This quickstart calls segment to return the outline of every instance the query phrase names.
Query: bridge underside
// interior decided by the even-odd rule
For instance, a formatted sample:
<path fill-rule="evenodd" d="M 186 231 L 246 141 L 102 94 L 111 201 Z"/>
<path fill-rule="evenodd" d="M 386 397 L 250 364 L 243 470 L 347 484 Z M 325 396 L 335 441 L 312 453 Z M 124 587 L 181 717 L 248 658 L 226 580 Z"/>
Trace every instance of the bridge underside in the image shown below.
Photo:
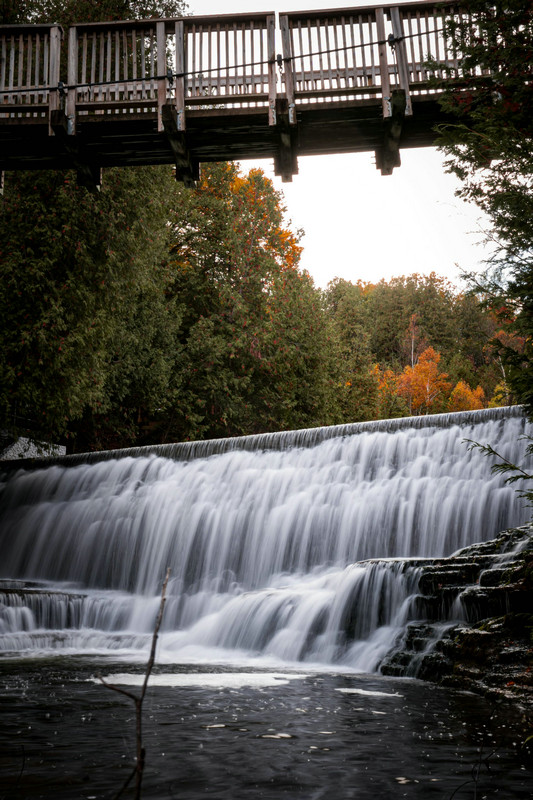
<path fill-rule="evenodd" d="M 129 113 L 77 116 L 75 135 L 67 135 L 67 122 L 61 112 L 56 112 L 51 131 L 45 117 L 0 118 L 0 171 L 16 170 L 77 169 L 81 184 L 99 184 L 98 173 L 102 167 L 174 164 L 177 168 L 177 177 L 190 184 L 197 176 L 200 162 L 273 158 L 277 174 L 288 180 L 297 172 L 297 158 L 301 156 L 364 152 L 375 152 L 377 165 L 385 175 L 400 164 L 399 150 L 433 145 L 435 138 L 434 125 L 444 119 L 437 100 L 428 97 L 412 98 L 413 114 L 405 117 L 401 93 L 395 114 L 384 121 L 380 104 L 373 100 L 302 105 L 297 107 L 296 124 L 289 124 L 282 100 L 278 102 L 277 125 L 270 124 L 264 109 L 198 110 L 187 112 L 187 131 L 178 131 L 171 105 L 163 108 L 164 130 L 158 130 L 157 112 Z"/>

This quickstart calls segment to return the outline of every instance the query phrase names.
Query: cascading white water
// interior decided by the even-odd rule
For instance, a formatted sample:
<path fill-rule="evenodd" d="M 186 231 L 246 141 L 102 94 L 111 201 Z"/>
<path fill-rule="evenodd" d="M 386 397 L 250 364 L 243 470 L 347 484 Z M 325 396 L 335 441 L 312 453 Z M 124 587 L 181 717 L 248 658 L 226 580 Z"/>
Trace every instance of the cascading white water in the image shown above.
<path fill-rule="evenodd" d="M 361 425 L 256 438 L 250 437 L 202 445 L 201 456 L 194 457 L 194 445 L 175 446 L 170 458 L 140 450 L 122 458 L 14 472 L 3 482 L 0 524 L 1 571 L 8 580 L 0 613 L 0 645 L 6 652 L 36 648 L 113 649 L 144 647 L 153 625 L 162 578 L 168 566 L 173 570 L 164 622 L 163 653 L 167 659 L 181 660 L 208 653 L 210 658 L 261 654 L 285 660 L 339 663 L 365 670 L 375 669 L 409 615 L 417 574 L 395 558 L 444 556 L 473 542 L 488 540 L 504 527 L 524 523 L 528 517 L 513 489 L 491 473 L 489 459 L 465 446 L 465 438 L 492 444 L 505 458 L 519 460 L 519 438 L 527 425 L 518 409 L 499 410 Z"/>

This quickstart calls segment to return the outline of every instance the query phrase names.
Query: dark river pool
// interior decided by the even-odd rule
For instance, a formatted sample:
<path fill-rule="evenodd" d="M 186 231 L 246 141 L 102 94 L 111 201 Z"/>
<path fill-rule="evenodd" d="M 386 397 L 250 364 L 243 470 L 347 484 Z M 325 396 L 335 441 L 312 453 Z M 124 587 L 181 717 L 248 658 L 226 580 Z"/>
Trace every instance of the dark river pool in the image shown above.
<path fill-rule="evenodd" d="M 507 707 L 496 706 L 470 694 L 435 687 L 420 682 L 361 675 L 194 665 L 155 668 L 144 703 L 144 743 L 147 753 L 142 798 L 196 800 L 205 797 L 236 800 L 323 799 L 437 798 L 444 800 L 471 798 L 532 798 L 533 774 L 523 752 L 524 732 L 514 728 L 518 715 Z M 142 667 L 65 656 L 38 660 L 6 660 L 0 663 L 1 704 L 0 739 L 0 800 L 31 798 L 114 798 L 135 762 L 135 717 L 132 701 L 104 687 L 94 679 L 99 672 L 132 691 L 140 690 L 126 684 Z"/>

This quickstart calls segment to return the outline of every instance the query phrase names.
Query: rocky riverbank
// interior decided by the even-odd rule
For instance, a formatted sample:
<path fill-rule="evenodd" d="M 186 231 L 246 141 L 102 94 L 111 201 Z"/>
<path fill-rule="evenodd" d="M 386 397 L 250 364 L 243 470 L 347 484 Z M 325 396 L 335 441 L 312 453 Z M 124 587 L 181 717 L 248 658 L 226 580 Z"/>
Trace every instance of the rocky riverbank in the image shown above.
<path fill-rule="evenodd" d="M 467 547 L 449 558 L 436 560 L 417 566 L 420 571 L 418 603 L 421 622 L 410 624 L 399 646 L 382 667 L 382 673 L 390 675 L 412 675 L 444 685 L 471 690 L 498 701 L 515 702 L 527 725 L 533 727 L 533 525 L 504 531 L 492 541 Z M 465 620 L 454 624 L 453 619 Z"/>

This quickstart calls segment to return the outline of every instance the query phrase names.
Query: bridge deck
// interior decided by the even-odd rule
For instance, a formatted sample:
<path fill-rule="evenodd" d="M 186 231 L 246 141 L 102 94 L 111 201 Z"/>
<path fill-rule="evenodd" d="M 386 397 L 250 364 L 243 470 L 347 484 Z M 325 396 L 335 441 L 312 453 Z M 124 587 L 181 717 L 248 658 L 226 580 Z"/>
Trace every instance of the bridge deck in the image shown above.
<path fill-rule="evenodd" d="M 274 158 L 277 173 L 287 180 L 296 172 L 298 155 L 375 151 L 378 167 L 387 175 L 399 164 L 399 148 L 423 146 L 434 142 L 433 127 L 442 117 L 431 76 L 444 77 L 451 66 L 460 77 L 460 65 L 442 35 L 445 16 L 459 11 L 453 6 L 422 1 L 399 6 L 378 6 L 280 14 L 262 13 L 76 25 L 65 34 L 57 25 L 0 27 L 0 170 L 77 168 L 80 183 L 98 184 L 100 167 L 175 163 L 178 178 L 192 184 L 200 162 L 254 158 Z M 427 64 L 431 58 L 435 63 L 430 73 Z"/>

